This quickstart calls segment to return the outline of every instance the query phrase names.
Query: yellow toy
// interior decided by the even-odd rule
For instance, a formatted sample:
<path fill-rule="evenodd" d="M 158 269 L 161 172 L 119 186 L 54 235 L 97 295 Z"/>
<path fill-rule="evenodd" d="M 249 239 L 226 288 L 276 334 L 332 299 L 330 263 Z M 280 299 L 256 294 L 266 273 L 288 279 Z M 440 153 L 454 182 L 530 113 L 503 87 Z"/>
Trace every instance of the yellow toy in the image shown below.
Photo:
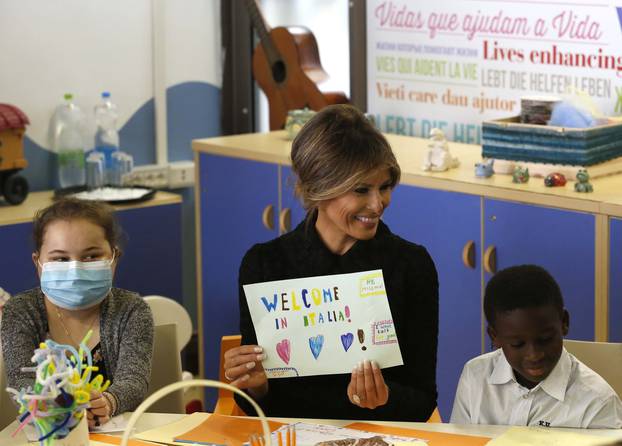
<path fill-rule="evenodd" d="M 6 104 L 0 104 L 0 192 L 10 204 L 21 204 L 26 198 L 29 191 L 29 186 L 27 180 L 22 176 L 16 173 L 28 166 L 28 161 L 24 158 L 23 141 L 23 136 L 25 132 L 25 126 L 29 124 L 28 117 L 18 108 L 12 105 Z"/>

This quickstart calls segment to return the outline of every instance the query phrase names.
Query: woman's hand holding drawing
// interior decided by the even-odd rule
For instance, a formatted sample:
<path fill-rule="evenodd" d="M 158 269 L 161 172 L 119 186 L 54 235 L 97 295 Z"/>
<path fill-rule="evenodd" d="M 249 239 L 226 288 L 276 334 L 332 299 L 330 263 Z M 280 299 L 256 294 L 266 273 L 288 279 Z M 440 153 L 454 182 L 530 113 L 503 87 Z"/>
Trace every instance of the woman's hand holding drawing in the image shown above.
<path fill-rule="evenodd" d="M 256 398 L 260 398 L 266 394 L 268 390 L 268 381 L 262 363 L 266 356 L 263 352 L 263 348 L 256 345 L 244 345 L 231 349 L 225 352 L 225 361 L 224 365 L 225 371 L 225 378 L 229 380 L 231 384 L 241 389 L 247 389 L 252 396 Z"/>
<path fill-rule="evenodd" d="M 362 363 L 360 363 L 352 370 L 351 379 L 347 389 L 347 394 L 350 401 L 355 405 L 363 408 L 372 409 L 385 405 L 388 401 L 389 391 L 388 387 L 385 382 L 381 370 L 375 361 L 366 360 Z"/>

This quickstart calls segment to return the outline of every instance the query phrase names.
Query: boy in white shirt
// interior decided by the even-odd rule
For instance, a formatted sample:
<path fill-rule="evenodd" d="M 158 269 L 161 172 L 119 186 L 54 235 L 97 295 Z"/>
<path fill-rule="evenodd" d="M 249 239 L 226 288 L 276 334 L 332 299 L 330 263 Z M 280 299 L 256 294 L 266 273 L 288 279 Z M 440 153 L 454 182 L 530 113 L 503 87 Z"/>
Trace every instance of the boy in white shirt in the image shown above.
<path fill-rule="evenodd" d="M 568 333 L 569 315 L 565 309 L 559 285 L 547 271 L 535 265 L 522 265 L 501 270 L 491 279 L 486 288 L 484 300 L 484 310 L 488 324 L 487 332 L 497 350 L 472 359 L 465 365 L 458 385 L 450 423 L 466 424 L 519 425 L 583 428 L 622 428 L 622 402 L 605 380 L 566 351 L 563 345 L 563 337 Z"/>

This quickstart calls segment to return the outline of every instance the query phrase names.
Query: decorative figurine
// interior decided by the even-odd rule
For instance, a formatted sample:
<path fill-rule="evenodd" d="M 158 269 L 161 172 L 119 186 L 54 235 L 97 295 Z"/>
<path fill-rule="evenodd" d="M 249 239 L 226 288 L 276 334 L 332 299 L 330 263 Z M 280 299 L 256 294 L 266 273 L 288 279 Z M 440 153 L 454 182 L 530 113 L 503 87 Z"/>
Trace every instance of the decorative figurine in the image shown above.
<path fill-rule="evenodd" d="M 288 112 L 285 124 L 285 129 L 287 133 L 287 139 L 293 140 L 302 127 L 316 112 L 305 107 L 304 109 L 297 109 L 288 111 Z"/>
<path fill-rule="evenodd" d="M 575 192 L 586 193 L 593 192 L 593 186 L 589 182 L 589 175 L 586 169 L 579 169 L 576 175 L 576 182 L 574 186 Z"/>
<path fill-rule="evenodd" d="M 560 173 L 555 172 L 550 174 L 545 177 L 544 182 L 545 186 L 548 187 L 556 187 L 563 186 L 565 185 L 567 181 L 564 175 Z"/>
<path fill-rule="evenodd" d="M 489 159 L 484 162 L 478 163 L 475 164 L 475 177 L 482 177 L 487 178 L 493 175 L 494 173 L 493 167 L 494 163 L 494 159 Z"/>
<path fill-rule="evenodd" d="M 525 167 L 516 166 L 514 171 L 513 173 L 513 177 L 512 182 L 515 183 L 527 183 L 529 180 L 530 175 L 529 174 L 529 168 Z"/>
<path fill-rule="evenodd" d="M 14 205 L 22 203 L 27 197 L 29 190 L 27 179 L 17 173 L 27 167 L 28 163 L 24 156 L 23 141 L 23 136 L 25 132 L 25 128 L 29 123 L 29 119 L 18 107 L 8 104 L 0 104 L 0 194 L 3 194 L 7 202 Z"/>
<path fill-rule="evenodd" d="M 430 133 L 430 138 L 431 140 L 428 144 L 428 150 L 425 155 L 422 170 L 427 171 L 444 171 L 459 166 L 459 160 L 450 154 L 448 144 L 444 134 L 439 128 L 433 128 Z"/>

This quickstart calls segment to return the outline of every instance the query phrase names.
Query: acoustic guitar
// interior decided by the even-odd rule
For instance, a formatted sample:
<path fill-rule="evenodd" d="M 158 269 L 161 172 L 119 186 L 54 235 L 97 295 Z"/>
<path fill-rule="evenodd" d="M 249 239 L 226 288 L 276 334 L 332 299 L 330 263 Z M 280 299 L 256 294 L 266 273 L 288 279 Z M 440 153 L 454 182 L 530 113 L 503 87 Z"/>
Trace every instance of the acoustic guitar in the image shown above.
<path fill-rule="evenodd" d="M 270 28 L 265 21 L 255 0 L 246 0 L 251 20 L 260 38 L 260 42 L 254 50 L 252 64 L 254 78 L 266 95 L 269 103 L 270 130 L 283 129 L 288 111 L 307 107 L 317 111 L 330 104 L 349 103 L 348 99 L 342 92 L 321 92 L 317 84 L 327 79 L 328 75 L 321 66 L 317 41 L 309 29 L 299 26 Z"/>

